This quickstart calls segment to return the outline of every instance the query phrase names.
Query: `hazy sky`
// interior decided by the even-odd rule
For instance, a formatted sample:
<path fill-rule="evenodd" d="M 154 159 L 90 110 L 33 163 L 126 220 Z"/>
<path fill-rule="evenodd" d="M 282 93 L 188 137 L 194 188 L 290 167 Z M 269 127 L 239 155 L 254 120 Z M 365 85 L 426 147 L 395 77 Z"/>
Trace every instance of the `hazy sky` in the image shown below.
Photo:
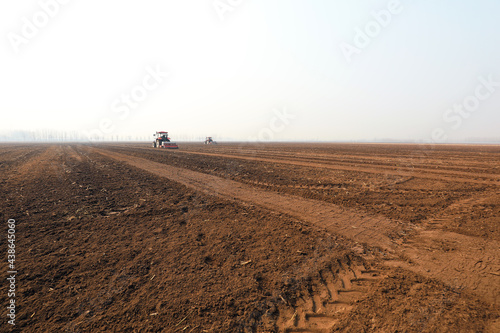
<path fill-rule="evenodd" d="M 20 0 L 0 2 L 0 25 L 3 41 L 0 45 L 0 109 L 1 115 L 0 134 L 12 130 L 37 130 L 77 131 L 83 135 L 150 135 L 157 130 L 167 130 L 174 140 L 212 135 L 216 139 L 259 140 L 356 140 L 391 139 L 453 142 L 480 138 L 500 141 L 500 0 L 459 1 L 445 0 L 394 1 L 308 0 L 107 0 Z"/>

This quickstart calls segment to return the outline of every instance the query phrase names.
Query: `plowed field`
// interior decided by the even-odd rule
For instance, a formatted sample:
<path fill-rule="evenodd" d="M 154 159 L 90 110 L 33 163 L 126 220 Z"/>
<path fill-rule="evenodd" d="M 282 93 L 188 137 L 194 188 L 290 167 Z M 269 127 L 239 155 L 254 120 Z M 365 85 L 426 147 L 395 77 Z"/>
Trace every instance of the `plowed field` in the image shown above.
<path fill-rule="evenodd" d="M 3 305 L 1 332 L 500 332 L 500 146 L 361 144 L 223 144 L 211 145 L 180 143 L 180 150 L 153 149 L 147 144 L 0 145 L 1 216 L 5 226 L 0 242 L 4 257 L 3 281 L 7 281 L 7 220 L 16 219 L 16 326 L 8 324 L 9 283 L 0 283 L 0 301 Z"/>

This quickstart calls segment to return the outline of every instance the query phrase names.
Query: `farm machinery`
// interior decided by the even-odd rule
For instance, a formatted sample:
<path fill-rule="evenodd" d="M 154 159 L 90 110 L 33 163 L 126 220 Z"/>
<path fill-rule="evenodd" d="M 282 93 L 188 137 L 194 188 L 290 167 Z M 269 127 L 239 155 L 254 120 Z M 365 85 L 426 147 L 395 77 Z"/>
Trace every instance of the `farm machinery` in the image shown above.
<path fill-rule="evenodd" d="M 218 143 L 211 138 L 213 137 L 206 137 L 206 139 L 204 143 L 207 144 L 216 144 Z"/>
<path fill-rule="evenodd" d="M 178 149 L 178 145 L 174 142 L 171 142 L 169 137 L 168 136 L 168 132 L 161 131 L 157 131 L 154 135 L 155 139 L 153 143 L 153 148 L 177 149 Z"/>

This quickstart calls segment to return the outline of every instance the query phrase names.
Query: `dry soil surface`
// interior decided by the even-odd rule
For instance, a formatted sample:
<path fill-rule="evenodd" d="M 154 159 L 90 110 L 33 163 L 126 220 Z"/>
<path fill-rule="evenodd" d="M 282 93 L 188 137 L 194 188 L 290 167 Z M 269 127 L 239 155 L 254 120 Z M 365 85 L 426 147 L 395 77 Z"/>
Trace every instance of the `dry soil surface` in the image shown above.
<path fill-rule="evenodd" d="M 16 326 L 7 324 L 8 284 L 1 283 L 0 300 L 5 306 L 1 331 L 46 332 L 495 332 L 500 331 L 500 146 L 452 146 L 349 144 L 180 144 L 180 150 L 164 150 L 136 144 L 111 144 L 89 145 L 74 144 L 68 145 L 0 145 L 1 220 L 16 219 Z M 7 227 L 0 241 L 7 267 Z"/>

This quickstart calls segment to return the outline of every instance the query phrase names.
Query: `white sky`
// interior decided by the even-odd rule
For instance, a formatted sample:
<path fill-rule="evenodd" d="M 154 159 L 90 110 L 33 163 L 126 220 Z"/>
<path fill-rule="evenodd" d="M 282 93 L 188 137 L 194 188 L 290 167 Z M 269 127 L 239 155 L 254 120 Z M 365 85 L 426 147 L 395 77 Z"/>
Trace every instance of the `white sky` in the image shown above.
<path fill-rule="evenodd" d="M 0 2 L 0 26 L 2 38 L 0 45 L 0 134 L 13 130 L 91 131 L 98 130 L 107 135 L 149 135 L 158 130 L 168 130 L 172 139 L 212 136 L 216 139 L 246 140 L 250 137 L 279 140 L 363 140 L 386 139 L 431 141 L 433 132 L 439 127 L 447 138 L 438 141 L 454 142 L 480 138 L 500 142 L 500 0 L 459 1 L 400 0 L 400 14 L 392 14 L 390 22 L 348 61 L 341 51 L 341 42 L 355 45 L 356 28 L 378 27 L 371 13 L 387 9 L 391 1 L 301 0 L 217 0 L 230 8 L 221 18 L 214 7 L 215 0 L 108 0 L 68 0 L 66 5 L 53 0 L 21 0 Z M 139 93 L 144 79 L 149 75 L 146 68 L 158 68 L 170 74 L 131 109 L 119 101 L 123 94 Z M 57 12 L 45 22 L 41 4 L 58 4 Z M 475 111 L 458 113 L 448 110 L 466 99 Z M 284 123 L 273 120 L 276 110 L 294 115 Z M 27 21 L 43 25 L 33 37 L 28 35 Z M 478 77 L 497 82 L 488 92 Z M 474 97 L 479 88 L 481 100 Z M 113 112 L 120 105 L 122 112 Z M 104 131 L 98 125 L 104 121 Z"/>

